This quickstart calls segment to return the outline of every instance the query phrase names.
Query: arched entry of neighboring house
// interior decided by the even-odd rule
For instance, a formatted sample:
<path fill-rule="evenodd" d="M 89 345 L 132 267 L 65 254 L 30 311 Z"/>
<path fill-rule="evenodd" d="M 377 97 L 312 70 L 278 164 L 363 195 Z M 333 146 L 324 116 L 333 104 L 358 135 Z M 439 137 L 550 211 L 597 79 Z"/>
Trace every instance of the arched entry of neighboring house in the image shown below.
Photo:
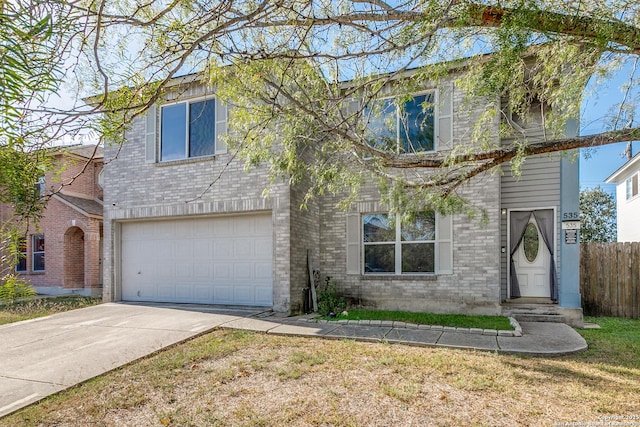
<path fill-rule="evenodd" d="M 78 227 L 69 227 L 65 234 L 64 241 L 64 288 L 84 288 L 85 283 L 84 270 L 85 246 L 85 236 L 83 231 Z"/>

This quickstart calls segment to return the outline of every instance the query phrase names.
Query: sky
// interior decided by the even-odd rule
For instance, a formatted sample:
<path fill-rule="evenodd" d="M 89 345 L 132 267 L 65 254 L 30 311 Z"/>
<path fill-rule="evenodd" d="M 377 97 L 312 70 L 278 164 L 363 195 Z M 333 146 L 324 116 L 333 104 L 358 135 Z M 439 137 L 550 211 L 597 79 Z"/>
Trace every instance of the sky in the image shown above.
<path fill-rule="evenodd" d="M 587 88 L 586 95 L 581 107 L 581 124 L 580 135 L 586 135 L 593 134 L 607 130 L 607 116 L 611 116 L 611 108 L 624 97 L 622 89 L 629 77 L 631 69 L 631 65 L 623 68 L 609 79 L 606 84 L 596 86 L 591 83 Z M 604 180 L 608 177 L 627 161 L 623 154 L 626 148 L 626 142 L 603 146 L 591 150 L 589 159 L 584 157 L 584 150 L 580 158 L 580 182 L 581 188 L 592 188 L 599 185 L 606 191 L 615 196 L 615 184 L 605 184 Z M 640 152 L 640 141 L 632 144 L 633 154 Z M 640 116 L 633 123 L 636 127 L 640 122 Z"/>

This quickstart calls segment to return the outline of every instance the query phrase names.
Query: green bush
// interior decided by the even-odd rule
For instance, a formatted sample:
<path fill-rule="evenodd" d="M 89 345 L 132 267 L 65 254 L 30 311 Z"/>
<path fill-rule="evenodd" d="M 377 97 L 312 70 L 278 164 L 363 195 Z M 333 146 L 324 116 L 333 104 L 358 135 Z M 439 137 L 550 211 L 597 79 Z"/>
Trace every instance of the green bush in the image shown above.
<path fill-rule="evenodd" d="M 0 303 L 13 303 L 17 298 L 31 297 L 36 295 L 36 291 L 31 286 L 27 280 L 21 278 L 15 274 L 8 274 L 2 278 L 2 282 L 0 285 Z"/>
<path fill-rule="evenodd" d="M 327 277 L 324 285 L 317 290 L 318 306 L 318 313 L 324 316 L 327 316 L 331 313 L 339 314 L 341 312 L 346 308 L 346 302 L 337 289 L 335 279 Z"/>

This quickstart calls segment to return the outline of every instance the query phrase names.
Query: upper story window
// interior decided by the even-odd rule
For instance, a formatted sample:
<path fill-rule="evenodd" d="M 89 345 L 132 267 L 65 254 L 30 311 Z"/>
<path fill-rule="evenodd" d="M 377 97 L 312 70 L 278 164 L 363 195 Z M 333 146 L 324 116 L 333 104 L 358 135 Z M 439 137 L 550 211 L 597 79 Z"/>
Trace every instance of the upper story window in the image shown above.
<path fill-rule="evenodd" d="M 160 139 L 160 161 L 168 161 L 211 155 L 215 154 L 216 136 L 216 103 L 214 99 L 201 100 L 165 105 L 161 107 L 160 127 L 161 134 Z"/>
<path fill-rule="evenodd" d="M 27 272 L 27 241 L 24 237 L 18 239 L 17 244 L 17 253 L 16 268 L 16 272 Z"/>
<path fill-rule="evenodd" d="M 367 124 L 366 137 L 370 145 L 381 150 L 392 151 L 398 153 L 413 153 L 434 151 L 436 147 L 435 141 L 436 129 L 435 108 L 435 92 L 432 91 L 414 96 L 405 100 L 401 100 L 389 98 L 374 102 L 372 106 L 365 109 L 365 117 Z"/>
<path fill-rule="evenodd" d="M 521 106 L 517 107 L 511 104 L 508 97 L 501 98 L 501 118 L 502 122 L 512 129 L 516 134 L 520 134 L 530 132 L 538 132 L 543 125 L 545 111 L 551 111 L 551 107 L 547 104 L 542 102 L 536 94 L 530 94 L 531 100 L 526 106 Z"/>
<path fill-rule="evenodd" d="M 631 177 L 626 180 L 626 200 L 628 200 L 638 195 L 638 172 Z"/>
<path fill-rule="evenodd" d="M 33 235 L 32 238 L 32 253 L 33 271 L 45 271 L 45 239 L 44 235 Z"/>

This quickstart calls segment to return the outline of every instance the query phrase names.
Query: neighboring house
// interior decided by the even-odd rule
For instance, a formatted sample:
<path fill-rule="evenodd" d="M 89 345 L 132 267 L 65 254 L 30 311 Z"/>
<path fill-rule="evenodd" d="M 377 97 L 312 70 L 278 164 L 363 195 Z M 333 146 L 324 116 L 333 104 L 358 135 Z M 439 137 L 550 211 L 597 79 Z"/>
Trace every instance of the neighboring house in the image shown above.
<path fill-rule="evenodd" d="M 508 314 L 518 310 L 540 310 L 539 302 L 548 310 L 565 315 L 568 322 L 577 325 L 583 323 L 578 278 L 578 243 L 573 230 L 563 230 L 562 220 L 578 220 L 578 164 L 558 155 L 528 157 L 522 168 L 522 177 L 513 177 L 507 164 L 503 173 L 486 173 L 471 180 L 458 191 L 489 216 L 486 225 L 460 214 L 448 217 L 430 212 L 417 216 L 410 225 L 391 220 L 374 187 L 364 188 L 360 200 L 348 214 L 335 208 L 337 199 L 319 196 L 306 210 L 299 210 L 306 189 L 279 182 L 267 199 L 261 193 L 268 184 L 266 167 L 245 173 L 243 161 L 234 159 L 217 136 L 226 131 L 227 110 L 206 87 L 178 79 L 166 102 L 154 106 L 146 117 L 135 120 L 122 147 L 107 147 L 104 154 L 110 160 L 105 169 L 104 300 L 149 301 L 264 306 L 280 312 L 299 313 L 303 306 L 303 289 L 308 286 L 307 252 L 322 275 L 334 278 L 340 290 L 353 302 L 382 309 L 480 314 Z M 481 110 L 460 114 L 464 94 L 449 81 L 416 94 L 436 100 L 434 114 L 425 119 L 428 137 L 396 142 L 400 148 L 410 146 L 416 151 L 449 150 L 469 135 L 473 119 Z M 539 128 L 521 130 L 542 137 L 543 131 Z M 209 192 L 203 192 L 218 175 L 216 184 Z M 207 136 L 187 139 L 188 133 Z M 407 108 L 410 114 L 422 114 L 414 108 Z"/>
<path fill-rule="evenodd" d="M 617 170 L 604 181 L 609 184 L 616 184 L 617 237 L 617 242 L 633 242 L 640 241 L 640 193 L 639 189 L 640 171 L 640 154 L 637 154 Z"/>
<path fill-rule="evenodd" d="M 102 294 L 102 274 L 101 255 L 103 195 L 102 185 L 103 153 L 101 148 L 94 145 L 79 145 L 51 149 L 49 154 L 52 158 L 53 168 L 36 185 L 36 190 L 45 197 L 50 196 L 42 217 L 38 224 L 30 225 L 24 232 L 24 237 L 21 242 L 22 257 L 17 262 L 16 271 L 22 277 L 29 280 L 38 293 L 51 295 L 60 294 L 78 294 L 88 296 L 98 296 Z M 12 210 L 9 204 L 0 205 L 0 217 L 6 220 L 11 218 Z"/>

